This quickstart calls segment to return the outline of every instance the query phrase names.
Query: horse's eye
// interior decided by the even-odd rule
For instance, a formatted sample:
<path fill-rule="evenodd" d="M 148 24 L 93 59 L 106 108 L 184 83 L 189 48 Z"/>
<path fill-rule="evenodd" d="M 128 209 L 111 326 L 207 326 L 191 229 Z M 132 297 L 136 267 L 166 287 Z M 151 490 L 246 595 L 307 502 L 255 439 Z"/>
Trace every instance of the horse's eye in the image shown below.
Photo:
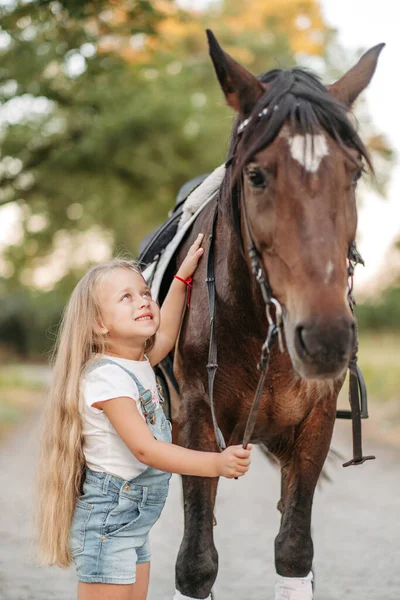
<path fill-rule="evenodd" d="M 353 186 L 356 186 L 359 179 L 361 178 L 362 174 L 362 170 L 360 169 L 353 174 L 352 183 Z"/>
<path fill-rule="evenodd" d="M 258 188 L 262 188 L 266 187 L 267 183 L 266 177 L 261 169 L 254 168 L 249 170 L 246 173 L 249 184 L 253 187 Z"/>

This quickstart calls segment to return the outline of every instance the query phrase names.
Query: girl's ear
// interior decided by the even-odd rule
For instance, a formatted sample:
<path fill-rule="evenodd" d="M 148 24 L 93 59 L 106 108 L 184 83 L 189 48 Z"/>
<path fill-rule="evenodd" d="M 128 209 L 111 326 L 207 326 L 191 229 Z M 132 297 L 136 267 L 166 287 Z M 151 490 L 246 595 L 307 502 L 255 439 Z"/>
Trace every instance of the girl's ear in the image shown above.
<path fill-rule="evenodd" d="M 108 332 L 108 330 L 103 323 L 100 317 L 99 316 L 96 320 L 96 324 L 98 328 L 98 333 L 102 335 L 106 335 Z"/>

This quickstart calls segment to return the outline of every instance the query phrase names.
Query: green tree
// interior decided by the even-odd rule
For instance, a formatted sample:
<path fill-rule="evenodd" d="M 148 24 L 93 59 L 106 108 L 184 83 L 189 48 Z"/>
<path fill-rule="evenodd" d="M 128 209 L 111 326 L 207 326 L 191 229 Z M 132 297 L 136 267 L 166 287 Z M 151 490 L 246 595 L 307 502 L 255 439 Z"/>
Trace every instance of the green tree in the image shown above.
<path fill-rule="evenodd" d="M 188 178 L 215 168 L 225 156 L 232 115 L 224 105 L 207 53 L 204 30 L 210 14 L 185 11 L 172 2 L 123 1 L 83 2 L 42 1 L 20 2 L 1 9 L 3 44 L 1 82 L 2 101 L 9 114 L 19 110 L 22 116 L 10 120 L 2 132 L 2 174 L 0 178 L 0 203 L 18 202 L 25 232 L 23 243 L 9 247 L 5 257 L 12 265 L 15 278 L 34 284 L 28 269 L 45 264 L 49 254 L 71 234 L 75 246 L 86 239 L 80 234 L 96 228 L 100 238 L 104 232 L 113 247 L 135 250 L 141 237 L 165 218 L 179 188 Z M 212 15 L 218 34 L 237 57 L 257 70 L 270 68 L 278 60 L 286 65 L 293 62 L 290 35 L 299 44 L 297 37 L 312 39 L 315 15 L 322 42 L 324 33 L 317 2 L 292 0 L 283 11 L 276 2 L 271 10 L 232 0 L 220 5 Z M 310 30 L 307 35 L 295 22 L 298 14 L 309 19 Z M 240 21 L 256 8 L 263 17 L 254 23 Z M 308 50 L 321 53 L 324 45 L 320 44 Z"/>

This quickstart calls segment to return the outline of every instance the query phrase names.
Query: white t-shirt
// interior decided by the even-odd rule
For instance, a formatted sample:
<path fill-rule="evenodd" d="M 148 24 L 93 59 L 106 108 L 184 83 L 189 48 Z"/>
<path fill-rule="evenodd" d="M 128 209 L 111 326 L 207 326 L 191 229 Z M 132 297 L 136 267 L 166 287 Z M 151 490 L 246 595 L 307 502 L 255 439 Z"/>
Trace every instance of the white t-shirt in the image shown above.
<path fill-rule="evenodd" d="M 128 480 L 132 479 L 144 471 L 148 466 L 138 461 L 118 435 L 105 413 L 100 409 L 91 406 L 95 403 L 118 397 L 128 397 L 135 401 L 139 412 L 143 417 L 138 389 L 133 379 L 117 365 L 105 364 L 85 374 L 82 380 L 81 393 L 81 412 L 83 423 L 84 444 L 83 449 L 87 466 L 94 471 L 106 472 Z M 137 361 L 109 356 L 103 358 L 108 358 L 134 373 L 144 388 L 152 392 L 154 402 L 158 404 L 159 400 L 154 372 L 148 360 Z"/>

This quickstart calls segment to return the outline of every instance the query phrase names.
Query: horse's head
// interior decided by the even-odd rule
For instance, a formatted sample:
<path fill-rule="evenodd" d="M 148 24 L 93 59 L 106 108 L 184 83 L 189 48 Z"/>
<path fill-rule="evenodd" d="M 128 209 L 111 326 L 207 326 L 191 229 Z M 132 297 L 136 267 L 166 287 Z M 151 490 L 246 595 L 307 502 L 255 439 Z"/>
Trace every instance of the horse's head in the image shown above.
<path fill-rule="evenodd" d="M 347 366 L 355 344 L 355 325 L 348 301 L 347 255 L 356 234 L 357 218 L 355 190 L 365 162 L 370 165 L 367 152 L 347 114 L 353 102 L 371 80 L 383 44 L 371 48 L 350 71 L 334 84 L 324 87 L 315 76 L 302 69 L 274 70 L 257 79 L 221 49 L 212 33 L 208 32 L 210 52 L 218 78 L 228 102 L 239 114 L 232 141 L 232 181 L 238 192 L 236 206 L 232 207 L 245 242 L 247 228 L 243 226 L 246 216 L 250 234 L 259 253 L 273 293 L 283 307 L 285 339 L 294 368 L 304 378 L 333 378 L 341 375 Z"/>

